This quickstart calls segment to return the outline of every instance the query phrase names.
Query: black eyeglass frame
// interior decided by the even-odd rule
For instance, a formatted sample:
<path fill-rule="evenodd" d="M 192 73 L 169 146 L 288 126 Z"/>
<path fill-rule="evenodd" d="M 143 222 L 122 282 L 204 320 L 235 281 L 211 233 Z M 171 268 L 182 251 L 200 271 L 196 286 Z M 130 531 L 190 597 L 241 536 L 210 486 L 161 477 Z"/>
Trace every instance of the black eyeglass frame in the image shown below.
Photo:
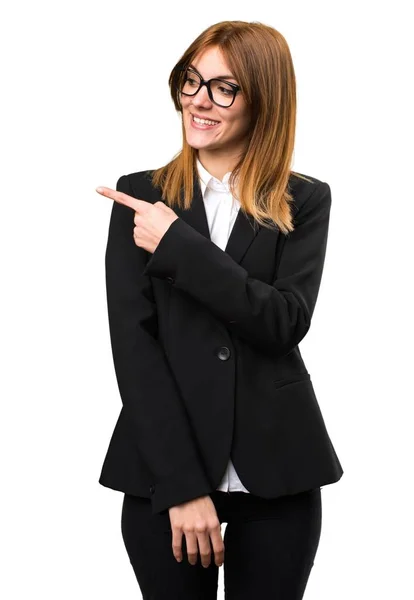
<path fill-rule="evenodd" d="M 200 79 L 200 84 L 197 90 L 192 94 L 186 93 L 181 91 L 176 84 L 176 89 L 181 93 L 187 96 L 195 96 L 199 91 L 204 84 L 207 88 L 208 94 L 211 101 L 215 104 L 223 108 L 229 108 L 234 102 L 237 94 L 241 89 L 240 85 L 235 84 L 224 79 L 218 78 L 213 78 L 209 80 L 203 80 L 200 73 L 199 73 L 194 69 L 190 67 L 183 67 L 177 66 L 174 70 L 183 71 L 187 71 L 194 72 Z M 225 106 L 219 103 L 214 100 L 210 85 L 211 81 L 219 81 L 225 83 L 230 86 L 233 90 L 233 98 L 230 104 Z"/>

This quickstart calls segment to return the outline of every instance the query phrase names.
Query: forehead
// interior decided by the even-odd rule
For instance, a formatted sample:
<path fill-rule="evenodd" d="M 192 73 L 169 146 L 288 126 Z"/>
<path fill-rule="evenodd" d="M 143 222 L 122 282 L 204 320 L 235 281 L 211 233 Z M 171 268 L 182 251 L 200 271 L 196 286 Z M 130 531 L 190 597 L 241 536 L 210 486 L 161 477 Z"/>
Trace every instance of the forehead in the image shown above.
<path fill-rule="evenodd" d="M 206 78 L 215 77 L 221 77 L 225 75 L 228 77 L 234 77 L 234 75 L 229 67 L 223 54 L 218 47 L 212 47 L 205 50 L 193 59 L 191 64 Z"/>

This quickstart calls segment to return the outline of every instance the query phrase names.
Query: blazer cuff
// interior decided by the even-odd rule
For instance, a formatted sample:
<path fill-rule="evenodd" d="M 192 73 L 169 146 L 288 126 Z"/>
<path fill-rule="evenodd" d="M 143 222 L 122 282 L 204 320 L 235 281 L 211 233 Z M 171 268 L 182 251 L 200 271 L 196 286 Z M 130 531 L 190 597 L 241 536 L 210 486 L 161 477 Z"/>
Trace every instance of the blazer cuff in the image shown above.
<path fill-rule="evenodd" d="M 199 467 L 190 471 L 186 469 L 174 473 L 151 486 L 152 515 L 167 512 L 170 507 L 192 500 L 199 497 L 208 495 L 213 492 L 213 488 Z"/>
<path fill-rule="evenodd" d="M 143 272 L 144 275 L 154 276 L 161 279 L 175 276 L 176 264 L 176 259 L 175 255 L 172 251 L 174 244 L 177 245 L 178 241 L 184 240 L 184 244 L 188 239 L 191 244 L 191 239 L 195 236 L 205 240 L 204 236 L 189 225 L 180 217 L 173 221 L 161 239 L 157 247 L 150 257 Z"/>

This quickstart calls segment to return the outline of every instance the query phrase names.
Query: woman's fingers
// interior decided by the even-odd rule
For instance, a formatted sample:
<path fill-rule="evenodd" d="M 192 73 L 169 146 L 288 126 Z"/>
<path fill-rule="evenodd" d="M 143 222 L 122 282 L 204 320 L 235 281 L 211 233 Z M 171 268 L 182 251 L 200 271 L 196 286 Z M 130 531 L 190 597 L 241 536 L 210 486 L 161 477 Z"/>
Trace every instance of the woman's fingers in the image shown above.
<path fill-rule="evenodd" d="M 194 530 L 190 531 L 184 531 L 186 539 L 186 544 L 188 560 L 191 565 L 195 565 L 197 562 L 198 549 L 197 542 L 197 538 L 196 534 Z"/>
<path fill-rule="evenodd" d="M 200 555 L 201 564 L 207 568 L 211 562 L 212 547 L 213 548 L 215 564 L 219 567 L 224 563 L 224 544 L 221 535 L 220 525 L 209 533 L 208 530 L 195 532 L 190 530 L 186 532 L 178 528 L 172 529 L 172 542 L 173 554 L 178 562 L 182 562 L 182 543 L 183 535 L 185 535 L 188 560 L 191 565 L 196 565 L 198 558 L 198 552 Z"/>
<path fill-rule="evenodd" d="M 172 545 L 173 555 L 179 563 L 182 559 L 182 536 L 185 535 L 188 560 L 191 565 L 195 565 L 198 560 L 198 553 L 200 553 L 200 559 L 203 566 L 208 567 L 211 562 L 212 551 L 213 549 L 215 565 L 220 566 L 224 563 L 224 544 L 221 533 L 221 526 L 212 498 L 207 495 L 169 509 L 172 534 Z"/>
<path fill-rule="evenodd" d="M 198 559 L 198 552 L 200 555 L 200 560 L 203 567 L 208 567 L 211 562 L 212 548 L 214 555 L 214 561 L 217 567 L 223 566 L 224 558 L 224 545 L 221 534 L 220 524 L 210 529 L 206 528 L 199 528 L 194 531 L 183 531 L 186 538 L 186 544 L 188 560 L 190 564 L 195 565 Z"/>
<path fill-rule="evenodd" d="M 182 540 L 183 532 L 181 528 L 176 527 L 172 527 L 172 546 L 173 554 L 177 561 L 180 562 L 182 561 Z"/>
<path fill-rule="evenodd" d="M 197 537 L 200 556 L 201 563 L 203 567 L 208 567 L 211 562 L 211 548 L 209 532 L 206 530 L 201 531 L 196 531 L 196 535 Z"/>
<path fill-rule="evenodd" d="M 210 536 L 213 548 L 215 560 L 216 565 L 219 567 L 223 564 L 224 560 L 224 556 L 225 548 L 221 533 L 221 528 L 220 523 L 214 527 L 210 530 Z"/>
<path fill-rule="evenodd" d="M 145 201 L 131 196 L 126 194 L 126 193 L 111 189 L 112 188 L 101 186 L 96 188 L 96 191 L 102 195 L 111 199 L 121 204 L 123 204 L 131 208 L 137 212 L 145 214 L 152 206 L 151 204 Z"/>

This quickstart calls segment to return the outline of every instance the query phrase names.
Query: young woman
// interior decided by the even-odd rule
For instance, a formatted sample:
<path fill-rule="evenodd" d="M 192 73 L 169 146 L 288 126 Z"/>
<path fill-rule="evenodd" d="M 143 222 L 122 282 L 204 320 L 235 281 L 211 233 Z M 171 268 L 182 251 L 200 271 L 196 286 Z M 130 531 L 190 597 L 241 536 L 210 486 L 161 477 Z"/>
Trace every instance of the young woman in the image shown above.
<path fill-rule="evenodd" d="M 292 600 L 302 599 L 319 543 L 321 527 L 321 486 L 338 481 L 344 473 L 325 427 L 312 384 L 298 346 L 309 329 L 320 286 L 327 242 L 331 195 L 327 182 L 291 171 L 296 113 L 295 74 L 285 37 L 271 27 L 256 22 L 226 21 L 207 28 L 187 49 L 171 72 L 169 83 L 173 101 L 182 118 L 183 143 L 181 152 L 164 167 L 121 176 L 116 189 L 96 188 L 113 201 L 106 255 L 107 302 L 114 364 L 123 406 L 98 480 L 102 485 L 124 492 L 121 533 L 144 600 L 217 598 L 218 568 L 223 564 L 226 600 L 273 598 Z M 224 538 L 220 535 L 222 522 L 227 523 Z"/>

